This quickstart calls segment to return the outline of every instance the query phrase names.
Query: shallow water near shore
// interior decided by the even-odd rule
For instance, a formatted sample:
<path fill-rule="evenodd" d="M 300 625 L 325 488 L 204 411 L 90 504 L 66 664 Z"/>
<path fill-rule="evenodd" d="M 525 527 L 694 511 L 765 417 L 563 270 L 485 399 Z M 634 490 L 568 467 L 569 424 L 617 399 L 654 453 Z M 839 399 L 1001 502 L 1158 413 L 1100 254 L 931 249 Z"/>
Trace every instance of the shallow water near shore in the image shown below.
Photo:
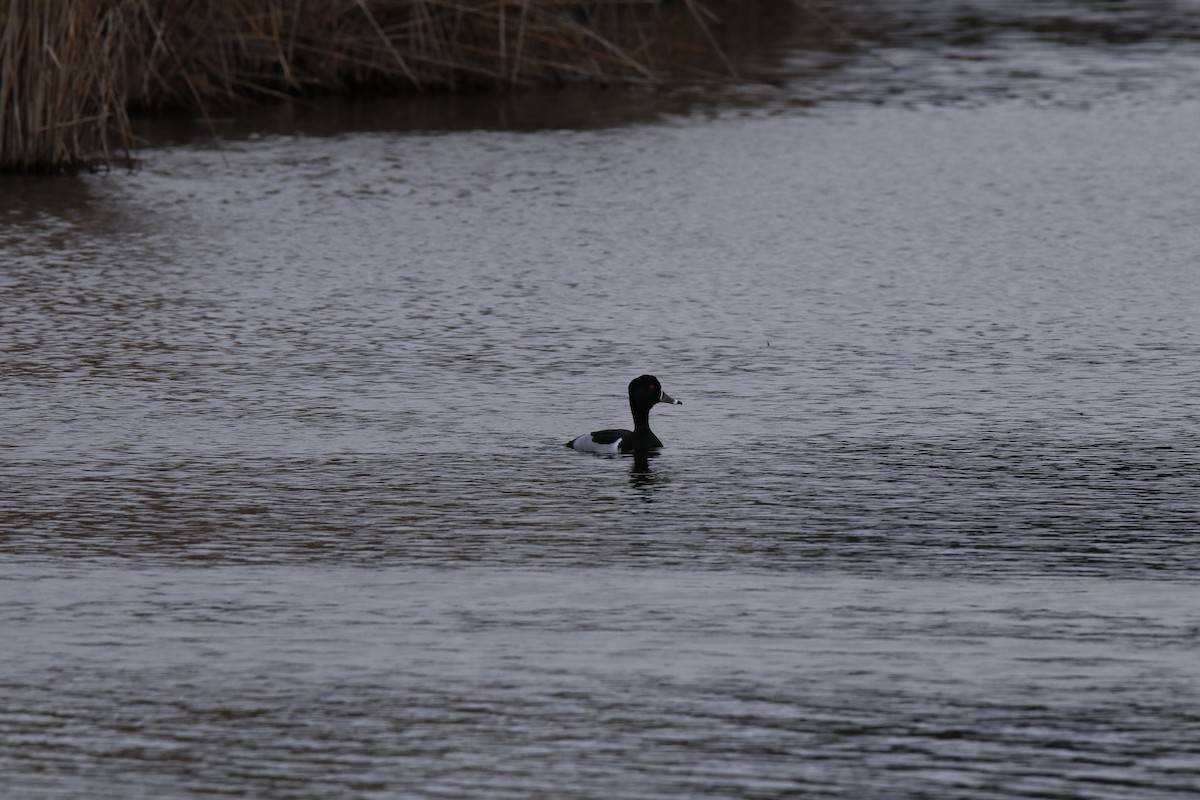
<path fill-rule="evenodd" d="M 923 78 L 908 87 L 865 55 L 810 74 L 812 53 L 775 54 L 773 80 L 691 106 L 679 97 L 598 126 L 557 123 L 481 99 L 478 128 L 436 115 L 401 124 L 356 106 L 343 129 L 302 113 L 213 145 L 202 138 L 148 151 L 138 173 L 1 183 L 0 626 L 0 794 L 16 797 L 592 797 L 1187 798 L 1200 791 L 1200 367 L 1197 95 L 1191 84 L 1197 47 L 1101 4 L 1074 14 L 1109 40 L 1143 33 L 1123 50 L 1055 40 L 1014 12 L 993 24 L 960 19 L 954 53 L 923 46 L 939 29 L 929 14 L 878 54 Z M 667 447 L 650 459 L 592 457 L 561 446 L 587 430 L 628 424 L 625 385 L 651 371 L 683 406 L 655 408 L 650 422 Z"/>

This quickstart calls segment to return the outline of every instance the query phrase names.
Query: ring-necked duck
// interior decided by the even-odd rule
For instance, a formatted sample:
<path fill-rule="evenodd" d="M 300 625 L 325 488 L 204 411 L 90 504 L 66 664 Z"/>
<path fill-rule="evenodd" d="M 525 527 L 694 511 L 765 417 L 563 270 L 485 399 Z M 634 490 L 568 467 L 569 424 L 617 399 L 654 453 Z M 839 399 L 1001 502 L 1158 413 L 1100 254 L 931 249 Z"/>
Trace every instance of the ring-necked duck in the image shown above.
<path fill-rule="evenodd" d="M 580 436 L 566 443 L 567 447 L 586 452 L 614 454 L 641 451 L 663 447 L 662 443 L 650 429 L 648 420 L 650 409 L 658 402 L 681 405 L 681 401 L 675 400 L 663 391 L 659 380 L 651 375 L 643 375 L 634 379 L 628 386 L 629 401 L 634 423 L 634 430 L 618 429 L 601 430 Z"/>

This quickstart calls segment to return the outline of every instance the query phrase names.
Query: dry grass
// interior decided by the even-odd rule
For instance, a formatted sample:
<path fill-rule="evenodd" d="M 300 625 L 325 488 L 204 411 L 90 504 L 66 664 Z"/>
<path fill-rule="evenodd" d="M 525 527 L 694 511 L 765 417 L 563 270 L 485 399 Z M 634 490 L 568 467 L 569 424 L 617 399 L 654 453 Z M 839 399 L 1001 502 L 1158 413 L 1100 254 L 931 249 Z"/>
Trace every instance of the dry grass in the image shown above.
<path fill-rule="evenodd" d="M 111 79 L 111 73 L 129 71 L 130 32 L 122 22 L 126 4 L 104 4 L 74 0 L 3 0 L 6 7 L 0 10 L 0 167 L 24 171 L 79 167 L 83 162 L 112 161 L 111 131 L 128 129 L 125 95 L 119 81 Z"/>
<path fill-rule="evenodd" d="M 131 149 L 129 109 L 184 107 L 200 110 L 254 99 L 359 90 L 426 91 L 582 82 L 651 83 L 710 48 L 707 13 L 693 0 L 672 3 L 668 0 L 0 0 L 0 170 L 68 170 L 114 163 Z"/>

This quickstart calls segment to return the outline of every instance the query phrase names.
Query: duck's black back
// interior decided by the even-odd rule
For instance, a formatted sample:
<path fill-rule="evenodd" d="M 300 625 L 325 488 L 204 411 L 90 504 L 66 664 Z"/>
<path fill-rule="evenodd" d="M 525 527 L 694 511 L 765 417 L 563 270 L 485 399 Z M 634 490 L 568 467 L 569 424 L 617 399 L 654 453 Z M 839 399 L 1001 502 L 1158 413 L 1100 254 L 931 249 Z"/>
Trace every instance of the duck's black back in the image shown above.
<path fill-rule="evenodd" d="M 611 444 L 625 437 L 631 436 L 632 432 L 626 429 L 605 429 L 591 432 L 590 436 L 593 442 L 604 445 Z"/>

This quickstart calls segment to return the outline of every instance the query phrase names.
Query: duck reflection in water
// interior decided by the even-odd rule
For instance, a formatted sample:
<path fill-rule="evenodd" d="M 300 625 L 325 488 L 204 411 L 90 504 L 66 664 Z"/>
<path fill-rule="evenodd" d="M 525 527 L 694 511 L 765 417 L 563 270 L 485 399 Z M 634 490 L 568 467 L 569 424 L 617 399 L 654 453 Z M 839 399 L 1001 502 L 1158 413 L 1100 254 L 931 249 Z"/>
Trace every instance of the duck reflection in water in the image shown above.
<path fill-rule="evenodd" d="M 630 469 L 630 484 L 633 488 L 641 490 L 650 490 L 665 483 L 665 476 L 661 473 L 657 473 L 650 467 L 650 461 L 658 455 L 657 451 L 636 451 L 632 453 L 632 463 Z M 648 493 L 644 499 L 651 499 Z"/>

